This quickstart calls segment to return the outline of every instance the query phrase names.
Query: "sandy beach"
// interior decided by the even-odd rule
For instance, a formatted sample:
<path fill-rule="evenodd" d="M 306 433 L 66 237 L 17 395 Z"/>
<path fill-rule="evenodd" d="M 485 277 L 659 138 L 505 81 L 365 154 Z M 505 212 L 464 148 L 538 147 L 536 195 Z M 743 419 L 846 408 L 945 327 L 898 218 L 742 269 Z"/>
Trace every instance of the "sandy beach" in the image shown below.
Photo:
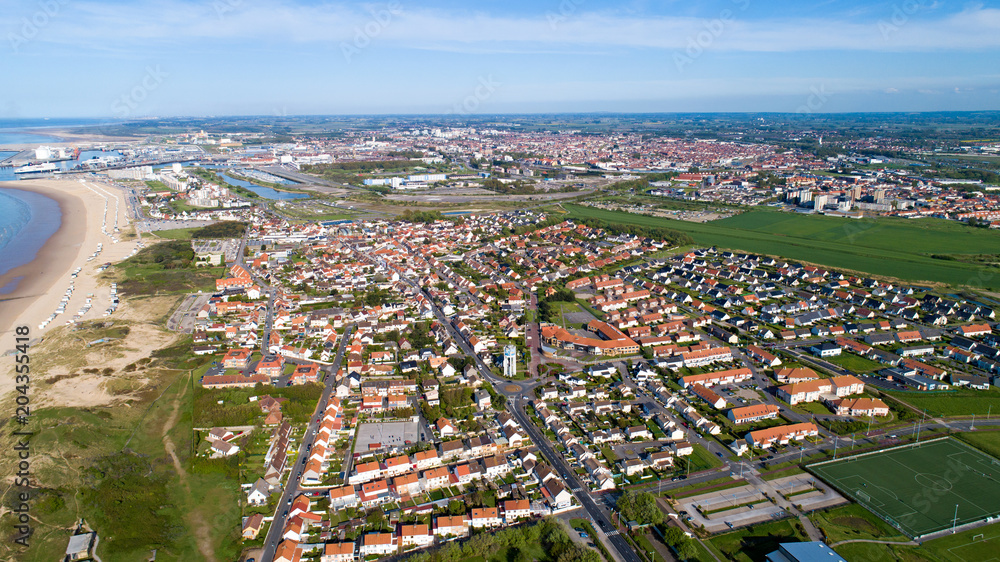
<path fill-rule="evenodd" d="M 110 287 L 99 283 L 97 268 L 107 262 L 117 262 L 129 256 L 136 247 L 138 239 L 122 240 L 122 235 L 132 231 L 126 212 L 126 204 L 118 189 L 102 184 L 70 178 L 8 182 L 2 186 L 41 194 L 56 200 L 62 212 L 61 225 L 57 232 L 47 241 L 33 261 L 8 272 L 0 278 L 0 287 L 16 277 L 23 277 L 15 290 L 0 299 L 0 350 L 5 352 L 13 347 L 12 330 L 17 326 L 28 325 L 33 339 L 73 318 L 91 295 L 91 308 L 80 320 L 101 318 L 111 302 Z M 38 326 L 55 312 L 71 283 L 75 288 L 64 312 L 43 329 Z M 97 258 L 87 261 L 101 244 L 101 251 Z M 76 279 L 70 277 L 77 268 L 82 268 Z M 116 224 L 120 232 L 113 232 Z"/>

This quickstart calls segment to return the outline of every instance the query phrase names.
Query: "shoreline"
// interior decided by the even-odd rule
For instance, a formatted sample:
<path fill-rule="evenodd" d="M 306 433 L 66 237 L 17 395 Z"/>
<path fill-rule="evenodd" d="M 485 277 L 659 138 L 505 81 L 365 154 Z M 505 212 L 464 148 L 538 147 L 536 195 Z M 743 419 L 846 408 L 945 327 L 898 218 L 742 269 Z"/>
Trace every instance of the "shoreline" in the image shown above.
<path fill-rule="evenodd" d="M 64 144 L 76 145 L 81 144 L 96 144 L 126 142 L 134 142 L 142 137 L 128 137 L 107 135 L 97 132 L 87 132 L 88 128 L 98 127 L 100 125 L 81 125 L 76 127 L 54 126 L 50 128 L 38 127 L 19 129 L 15 131 L 9 131 L 10 134 L 19 134 L 28 135 L 42 139 L 31 142 L 0 143 L 0 151 L 20 152 L 26 150 L 32 150 L 40 146 Z M 1 137 L 4 131 L 0 131 Z"/>
<path fill-rule="evenodd" d="M 16 240 L 8 240 L 4 247 L 0 249 L 0 279 L 3 284 L 0 288 L 0 300 L 12 291 L 8 287 L 12 282 L 7 273 L 13 269 L 26 265 L 35 259 L 42 248 L 58 231 L 62 224 L 62 205 L 54 198 L 29 190 L 21 190 L 0 182 L 0 187 L 5 199 L 10 198 L 28 206 L 29 218 L 17 234 Z"/>
<path fill-rule="evenodd" d="M 64 179 L 41 179 L 0 183 L 4 187 L 29 191 L 51 198 L 58 204 L 62 214 L 62 224 L 37 252 L 34 260 L 9 271 L 0 278 L 0 287 L 19 277 L 23 277 L 14 291 L 0 297 L 0 353 L 8 349 L 8 334 L 16 326 L 27 325 L 33 340 L 52 329 L 65 325 L 89 297 L 92 301 L 92 308 L 81 320 L 99 318 L 110 302 L 109 292 L 98 279 L 97 269 L 102 262 L 117 262 L 129 256 L 139 239 L 114 241 L 110 233 L 116 225 L 122 228 L 122 235 L 131 230 L 119 190 L 98 183 Z M 54 313 L 71 282 L 75 290 L 63 313 L 43 329 L 38 326 Z M 98 259 L 89 259 L 101 244 L 103 248 Z M 76 267 L 82 268 L 76 279 L 70 277 Z"/>
<path fill-rule="evenodd" d="M 23 316 L 31 306 L 52 290 L 60 278 L 69 276 L 74 263 L 82 252 L 88 221 L 86 206 L 83 200 L 64 191 L 26 181 L 1 183 L 2 187 L 32 192 L 53 199 L 59 207 L 62 214 L 60 226 L 38 251 L 33 260 L 9 271 L 0 278 L 0 286 L 5 286 L 18 277 L 22 277 L 14 291 L 0 297 L 0 335 L 12 331 L 15 325 L 23 325 Z M 28 325 L 32 332 L 36 331 L 37 325 Z"/>

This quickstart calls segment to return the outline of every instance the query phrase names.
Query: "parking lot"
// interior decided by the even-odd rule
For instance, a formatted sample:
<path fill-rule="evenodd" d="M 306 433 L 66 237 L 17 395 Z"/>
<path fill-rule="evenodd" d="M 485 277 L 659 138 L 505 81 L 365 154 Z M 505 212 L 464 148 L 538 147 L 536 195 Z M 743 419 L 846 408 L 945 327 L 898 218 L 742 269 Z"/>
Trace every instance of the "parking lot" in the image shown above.
<path fill-rule="evenodd" d="M 223 239 L 204 239 L 200 240 L 193 240 L 192 245 L 194 252 L 199 255 L 206 254 L 222 254 L 225 262 L 235 262 L 239 248 L 239 241 L 234 239 L 233 240 Z"/>
<path fill-rule="evenodd" d="M 396 422 L 377 422 L 360 424 L 358 431 L 355 452 L 363 452 L 372 449 L 371 445 L 376 444 L 382 447 L 395 446 L 404 446 L 408 443 L 418 443 L 420 431 L 418 423 L 412 421 Z"/>
<path fill-rule="evenodd" d="M 690 518 L 688 524 L 695 527 L 703 525 L 708 532 L 713 533 L 725 531 L 729 529 L 784 517 L 786 513 L 784 509 L 770 502 L 752 485 L 735 488 L 695 496 L 678 500 L 680 516 L 685 519 Z"/>

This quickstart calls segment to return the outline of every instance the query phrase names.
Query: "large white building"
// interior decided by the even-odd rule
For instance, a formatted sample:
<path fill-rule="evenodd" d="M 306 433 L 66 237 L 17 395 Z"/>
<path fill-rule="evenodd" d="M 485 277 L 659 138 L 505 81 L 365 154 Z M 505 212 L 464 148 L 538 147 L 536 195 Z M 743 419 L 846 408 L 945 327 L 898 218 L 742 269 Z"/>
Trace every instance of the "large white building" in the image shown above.
<path fill-rule="evenodd" d="M 141 166 L 122 169 L 107 170 L 106 173 L 110 179 L 120 179 L 141 180 L 154 177 L 153 168 L 150 166 Z"/>

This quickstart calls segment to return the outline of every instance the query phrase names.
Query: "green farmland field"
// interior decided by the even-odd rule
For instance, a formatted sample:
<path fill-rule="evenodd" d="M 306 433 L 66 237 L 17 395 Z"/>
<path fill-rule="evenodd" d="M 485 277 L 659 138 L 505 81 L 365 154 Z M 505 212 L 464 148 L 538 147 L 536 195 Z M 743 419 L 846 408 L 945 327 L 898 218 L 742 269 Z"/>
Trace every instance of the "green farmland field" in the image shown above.
<path fill-rule="evenodd" d="M 571 217 L 591 217 L 618 223 L 669 228 L 688 233 L 697 244 L 777 256 L 843 269 L 912 281 L 922 281 L 1000 290 L 1000 272 L 960 261 L 936 259 L 930 255 L 1000 254 L 1000 234 L 934 218 L 913 220 L 886 218 L 860 220 L 796 214 L 767 209 L 758 209 L 733 217 L 708 223 L 695 223 L 616 211 L 610 211 L 566 203 Z"/>
<path fill-rule="evenodd" d="M 928 416 L 984 416 L 1000 411 L 1000 390 L 992 387 L 987 390 L 960 389 L 945 391 L 933 391 L 887 392 L 885 393 L 904 402 L 919 410 L 926 410 Z"/>

